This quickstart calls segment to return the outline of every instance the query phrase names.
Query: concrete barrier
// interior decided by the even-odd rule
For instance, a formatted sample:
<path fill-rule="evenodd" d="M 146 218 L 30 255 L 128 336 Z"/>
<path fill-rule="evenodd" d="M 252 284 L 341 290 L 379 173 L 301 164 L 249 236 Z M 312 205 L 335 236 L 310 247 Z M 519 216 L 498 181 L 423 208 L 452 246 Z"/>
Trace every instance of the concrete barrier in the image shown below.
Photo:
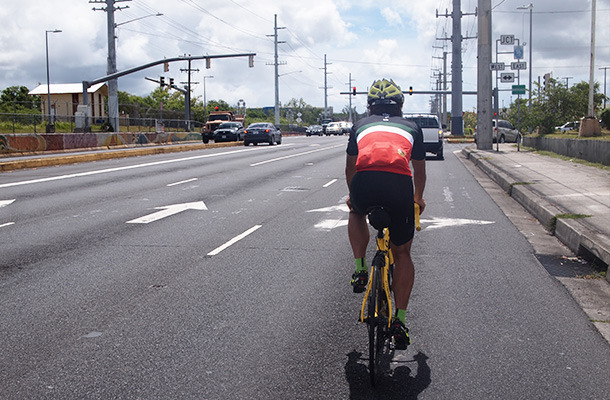
<path fill-rule="evenodd" d="M 542 136 L 532 137 L 524 136 L 523 143 L 525 146 L 532 147 L 538 150 L 543 150 L 570 157 L 578 158 L 595 163 L 600 163 L 604 165 L 610 165 L 610 141 L 606 140 L 574 139 L 550 138 Z"/>
<path fill-rule="evenodd" d="M 92 148 L 101 148 L 126 145 L 167 144 L 184 142 L 196 140 L 201 141 L 201 134 L 193 132 L 163 132 L 159 133 L 151 132 L 142 133 L 138 132 L 128 133 L 62 133 L 36 134 L 32 133 L 26 134 L 0 134 L 0 154 L 45 152 L 46 151 L 76 150 Z"/>

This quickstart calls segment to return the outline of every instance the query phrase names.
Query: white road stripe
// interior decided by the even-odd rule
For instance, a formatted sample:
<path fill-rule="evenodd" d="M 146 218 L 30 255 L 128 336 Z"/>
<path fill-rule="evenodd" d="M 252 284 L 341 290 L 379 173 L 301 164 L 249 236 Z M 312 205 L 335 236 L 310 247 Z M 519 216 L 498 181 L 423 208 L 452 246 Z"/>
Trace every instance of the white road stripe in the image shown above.
<path fill-rule="evenodd" d="M 195 181 L 199 178 L 194 178 L 190 179 L 173 183 L 165 185 L 168 187 L 169 187 L 182 184 L 187 183 L 194 181 Z"/>
<path fill-rule="evenodd" d="M 331 149 L 339 147 L 346 147 L 344 146 L 346 145 L 342 144 L 341 145 L 337 145 L 323 148 L 309 151 L 301 153 L 294 154 L 281 157 L 264 161 L 256 163 L 250 164 L 251 167 L 253 167 L 269 163 L 286 159 L 300 156 L 308 154 Z"/>
<path fill-rule="evenodd" d="M 105 169 L 58 176 L 37 179 L 4 184 L 0 184 L 0 188 L 5 188 L 9 187 L 40 183 L 86 176 L 108 173 L 120 171 L 140 168 L 173 163 L 198 159 L 215 157 L 249 151 L 254 151 L 257 149 L 244 149 L 240 150 L 236 150 L 219 153 L 209 154 L 161 161 L 140 164 L 128 166 Z"/>
<path fill-rule="evenodd" d="M 14 222 L 7 222 L 9 223 L 0 224 L 0 228 L 1 228 L 13 225 L 16 223 Z"/>
<path fill-rule="evenodd" d="M 323 184 L 323 188 L 327 188 L 328 187 L 338 181 L 336 180 L 338 179 L 334 179 L 330 181 L 324 185 Z"/>
<path fill-rule="evenodd" d="M 256 225 L 239 235 L 230 240 L 221 246 L 213 250 L 206 255 L 211 256 L 213 256 L 218 254 L 225 249 L 234 244 L 240 240 L 246 237 L 257 230 L 263 226 L 261 225 Z"/>

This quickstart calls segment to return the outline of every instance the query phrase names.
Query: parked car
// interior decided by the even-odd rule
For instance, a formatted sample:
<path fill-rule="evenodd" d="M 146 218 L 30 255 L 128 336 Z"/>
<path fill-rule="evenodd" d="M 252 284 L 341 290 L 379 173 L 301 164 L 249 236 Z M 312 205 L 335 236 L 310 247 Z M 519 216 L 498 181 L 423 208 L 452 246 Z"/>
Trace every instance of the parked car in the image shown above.
<path fill-rule="evenodd" d="M 244 134 L 244 145 L 247 146 L 251 143 L 255 145 L 259 143 L 267 143 L 272 146 L 274 143 L 281 144 L 282 139 L 282 135 L 281 131 L 272 124 L 262 122 L 264 123 L 255 123 L 251 124 L 245 129 Z"/>
<path fill-rule="evenodd" d="M 220 124 L 218 128 L 214 132 L 214 136 L 213 138 L 215 142 L 234 141 L 239 141 L 243 140 L 244 136 L 244 128 L 241 122 L 230 121 L 232 122 L 225 122 Z"/>
<path fill-rule="evenodd" d="M 567 122 L 561 126 L 555 127 L 555 130 L 557 130 L 561 132 L 565 132 L 573 130 L 578 130 L 580 126 L 580 121 L 569 121 L 571 122 Z"/>
<path fill-rule="evenodd" d="M 504 120 L 498 120 L 498 127 L 496 127 L 496 121 L 494 118 L 492 121 L 493 132 L 492 137 L 492 142 L 495 143 L 498 141 L 499 136 L 499 143 L 512 142 L 517 143 L 518 138 L 522 137 L 521 133 L 508 121 Z M 477 143 L 477 127 L 475 127 L 474 139 Z"/>
<path fill-rule="evenodd" d="M 323 135 L 323 129 L 321 125 L 310 125 L 306 130 L 306 136 L 316 135 L 321 136 Z"/>
<path fill-rule="evenodd" d="M 341 122 L 331 122 L 327 125 L 326 130 L 326 135 L 343 135 L 343 130 L 341 126 Z"/>
<path fill-rule="evenodd" d="M 417 124 L 423 132 L 425 151 L 435 154 L 437 159 L 442 160 L 444 159 L 443 150 L 443 141 L 444 137 L 443 130 L 438 118 L 435 114 L 403 114 L 404 118 Z"/>

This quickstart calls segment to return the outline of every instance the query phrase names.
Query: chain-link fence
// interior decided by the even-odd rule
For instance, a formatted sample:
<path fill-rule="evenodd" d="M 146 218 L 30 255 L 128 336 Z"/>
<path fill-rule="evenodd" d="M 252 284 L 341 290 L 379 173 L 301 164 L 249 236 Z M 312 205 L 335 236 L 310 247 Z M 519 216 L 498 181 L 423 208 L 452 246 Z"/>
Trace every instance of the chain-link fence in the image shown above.
<path fill-rule="evenodd" d="M 34 102 L 0 102 L 0 132 L 7 133 L 38 133 L 45 132 L 46 125 L 51 119 L 55 126 L 55 132 L 64 133 L 74 132 L 76 126 L 74 114 L 76 110 L 77 103 L 64 102 L 60 104 L 56 102 L 51 104 L 52 116 L 40 111 L 40 103 Z M 119 131 L 126 132 L 152 132 L 160 129 L 176 131 L 199 131 L 204 124 L 200 121 L 191 119 L 189 124 L 185 118 L 185 110 L 166 110 L 154 108 L 138 104 L 119 104 Z M 103 132 L 111 130 L 107 117 L 93 116 L 91 120 L 91 127 L 93 132 Z M 65 111 L 55 115 L 54 110 Z M 72 114 L 66 113 L 66 110 L 72 110 Z"/>

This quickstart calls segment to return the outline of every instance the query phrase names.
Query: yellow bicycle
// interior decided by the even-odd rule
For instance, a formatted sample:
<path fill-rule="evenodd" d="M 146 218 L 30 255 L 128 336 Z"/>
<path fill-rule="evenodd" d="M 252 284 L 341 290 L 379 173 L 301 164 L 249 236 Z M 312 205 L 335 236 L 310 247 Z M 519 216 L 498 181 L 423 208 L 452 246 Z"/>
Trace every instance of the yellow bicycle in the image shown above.
<path fill-rule="evenodd" d="M 375 387 L 381 357 L 384 352 L 391 352 L 394 348 L 393 338 L 390 331 L 391 319 L 394 312 L 391 293 L 391 284 L 394 262 L 390 245 L 389 232 L 390 216 L 386 208 L 380 207 L 373 207 L 367 211 L 369 222 L 377 232 L 376 238 L 377 249 L 372 261 L 369 279 L 362 304 L 361 310 L 360 321 L 367 324 L 369 343 L 369 373 L 372 386 Z M 419 219 L 419 206 L 415 203 L 415 226 L 417 230 L 421 230 Z"/>

